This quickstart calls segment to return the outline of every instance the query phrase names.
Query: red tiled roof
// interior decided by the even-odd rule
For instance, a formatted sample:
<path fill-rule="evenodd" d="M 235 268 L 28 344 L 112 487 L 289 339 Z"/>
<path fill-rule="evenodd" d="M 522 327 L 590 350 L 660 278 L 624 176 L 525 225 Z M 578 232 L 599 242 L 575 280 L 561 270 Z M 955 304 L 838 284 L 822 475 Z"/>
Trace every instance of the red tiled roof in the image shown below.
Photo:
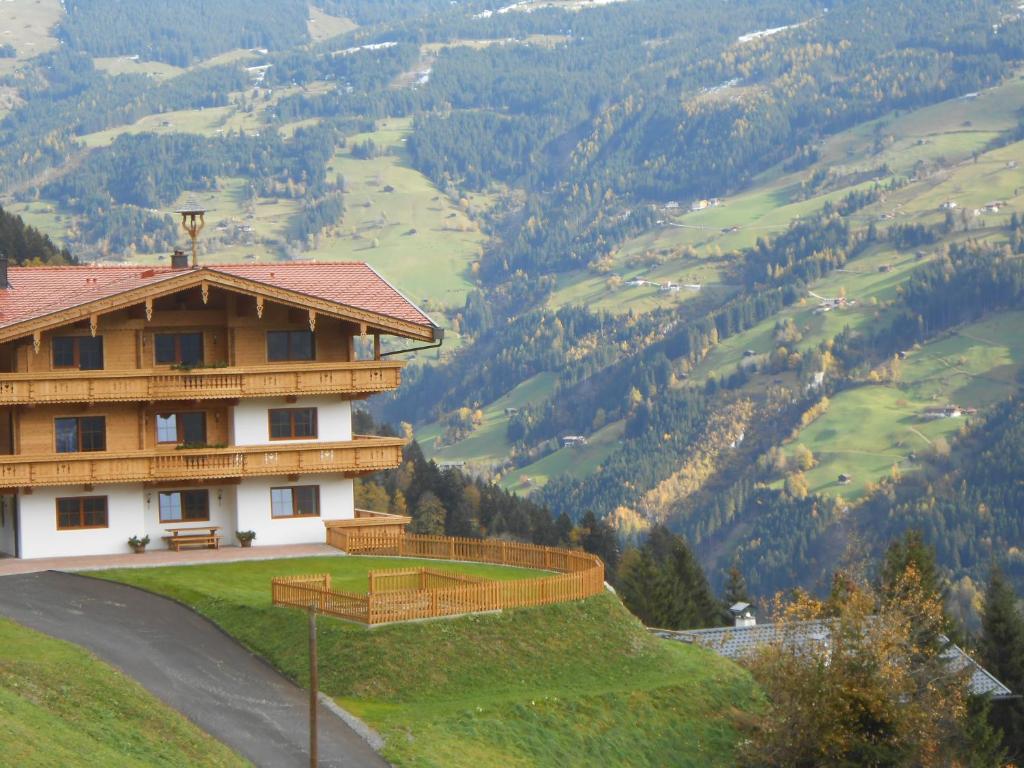
<path fill-rule="evenodd" d="M 134 289 L 156 284 L 192 272 L 164 267 L 151 268 L 139 266 L 49 266 L 45 267 L 10 267 L 9 272 L 10 289 L 0 291 L 0 329 L 109 297 Z M 340 262 L 324 263 L 304 262 L 278 264 L 208 265 L 199 270 L 230 275 L 418 325 L 433 326 L 431 319 L 364 262 Z"/>
<path fill-rule="evenodd" d="M 367 264 L 362 262 L 311 263 L 228 265 L 207 267 L 213 271 L 218 271 L 345 305 L 362 309 L 420 325 L 433 325 L 431 319 Z"/>

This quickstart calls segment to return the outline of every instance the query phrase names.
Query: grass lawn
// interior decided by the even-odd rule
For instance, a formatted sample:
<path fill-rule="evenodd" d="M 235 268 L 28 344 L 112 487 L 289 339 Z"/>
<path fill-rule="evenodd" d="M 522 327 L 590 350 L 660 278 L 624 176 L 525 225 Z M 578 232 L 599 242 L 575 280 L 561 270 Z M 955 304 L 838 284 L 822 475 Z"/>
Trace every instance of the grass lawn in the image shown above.
<path fill-rule="evenodd" d="M 611 594 L 573 603 L 444 620 L 383 626 L 373 629 L 327 618 L 318 621 L 322 690 L 377 728 L 387 740 L 384 756 L 399 766 L 549 766 L 619 765 L 730 766 L 741 723 L 761 706 L 761 696 L 749 675 L 737 666 L 705 650 L 655 638 L 645 631 Z M 189 604 L 300 683 L 308 679 L 305 614 L 297 610 L 271 607 L 269 583 L 271 575 L 331 571 L 339 588 L 359 588 L 369 567 L 408 566 L 409 560 L 345 557 L 112 571 L 95 575 L 141 586 Z M 443 566 L 513 578 L 537 572 L 445 562 Z"/>
<path fill-rule="evenodd" d="M 53 638 L 0 618 L 0 754 L 3 765 L 25 768 L 133 766 L 160 766 L 188 768 L 192 766 L 241 766 L 249 764 L 158 700 L 133 681 L 79 647 Z"/>

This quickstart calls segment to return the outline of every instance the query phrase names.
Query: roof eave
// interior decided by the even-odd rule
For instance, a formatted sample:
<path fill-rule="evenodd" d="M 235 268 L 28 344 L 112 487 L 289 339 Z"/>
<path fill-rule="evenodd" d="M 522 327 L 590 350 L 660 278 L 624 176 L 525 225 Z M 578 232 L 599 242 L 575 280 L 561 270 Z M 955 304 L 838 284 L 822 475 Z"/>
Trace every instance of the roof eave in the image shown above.
<path fill-rule="evenodd" d="M 282 304 L 315 311 L 359 325 L 362 333 L 371 330 L 427 342 L 437 341 L 438 327 L 418 308 L 428 323 L 421 324 L 329 300 L 207 267 L 182 271 L 180 275 L 175 275 L 150 283 L 35 317 L 0 328 L 0 342 L 8 341 L 72 323 L 98 315 L 120 310 L 149 299 L 162 297 L 203 283 L 251 295 L 260 295 Z"/>

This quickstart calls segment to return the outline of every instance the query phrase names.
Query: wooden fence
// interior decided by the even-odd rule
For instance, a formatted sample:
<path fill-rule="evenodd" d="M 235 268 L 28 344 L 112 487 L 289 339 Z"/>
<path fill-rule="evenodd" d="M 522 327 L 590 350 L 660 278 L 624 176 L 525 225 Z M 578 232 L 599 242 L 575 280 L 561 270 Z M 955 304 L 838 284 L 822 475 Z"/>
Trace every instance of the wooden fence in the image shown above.
<path fill-rule="evenodd" d="M 528 579 L 493 581 L 437 569 L 413 568 L 370 572 L 370 590 L 365 596 L 333 591 L 327 575 L 274 578 L 272 586 L 274 604 L 308 608 L 312 605 L 318 612 L 371 625 L 522 607 L 537 606 L 582 599 L 604 591 L 604 567 L 600 558 L 585 552 L 513 542 L 405 534 L 396 536 L 371 530 L 363 532 L 343 530 L 331 540 L 337 529 L 328 528 L 328 543 L 338 546 L 337 540 L 343 537 L 346 551 L 355 554 L 387 555 L 489 563 L 554 571 L 558 573 Z"/>

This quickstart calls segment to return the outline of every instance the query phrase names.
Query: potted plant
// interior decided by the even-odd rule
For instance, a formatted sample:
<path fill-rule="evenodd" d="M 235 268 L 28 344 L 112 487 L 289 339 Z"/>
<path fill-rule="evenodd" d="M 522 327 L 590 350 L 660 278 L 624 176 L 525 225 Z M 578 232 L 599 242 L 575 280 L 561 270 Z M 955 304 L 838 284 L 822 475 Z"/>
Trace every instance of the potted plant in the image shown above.
<path fill-rule="evenodd" d="M 255 531 L 248 530 L 246 531 L 236 531 L 236 537 L 242 547 L 251 547 L 252 541 L 255 539 L 256 535 Z"/>
<path fill-rule="evenodd" d="M 133 536 L 127 541 L 137 555 L 145 552 L 146 547 L 150 541 L 149 535 L 144 535 L 143 537 Z"/>

